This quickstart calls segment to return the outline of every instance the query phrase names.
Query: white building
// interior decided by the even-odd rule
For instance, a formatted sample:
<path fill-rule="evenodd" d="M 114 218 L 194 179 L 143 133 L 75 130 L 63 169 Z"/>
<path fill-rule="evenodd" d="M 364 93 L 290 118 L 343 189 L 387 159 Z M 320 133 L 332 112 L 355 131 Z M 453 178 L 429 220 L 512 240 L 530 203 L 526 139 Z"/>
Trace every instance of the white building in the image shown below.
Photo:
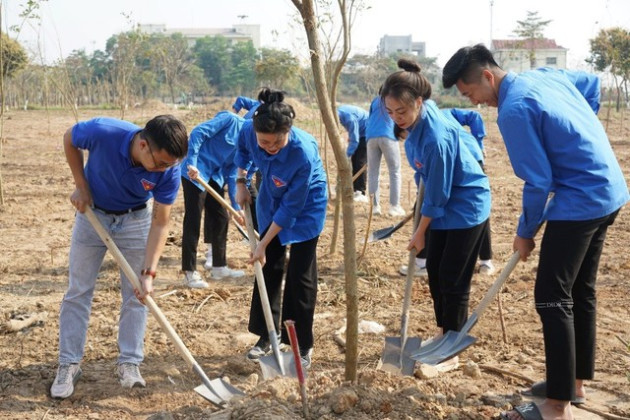
<path fill-rule="evenodd" d="M 419 57 L 426 57 L 426 49 L 425 42 L 412 42 L 412 35 L 400 36 L 395 36 L 385 35 L 380 39 L 378 51 L 380 55 L 390 55 L 394 53 L 405 53 L 415 55 Z"/>
<path fill-rule="evenodd" d="M 252 41 L 254 48 L 260 49 L 260 25 L 240 24 L 234 25 L 230 28 L 173 28 L 167 29 L 165 24 L 139 24 L 139 31 L 149 34 L 158 34 L 170 35 L 176 33 L 181 33 L 188 41 L 188 45 L 192 47 L 198 39 L 208 36 L 222 36 L 228 39 L 232 43 L 247 41 Z"/>
<path fill-rule="evenodd" d="M 502 68 L 507 71 L 521 72 L 535 68 L 544 67 L 549 67 L 563 69 L 567 67 L 567 49 L 557 45 L 554 39 L 544 39 L 529 40 L 525 39 L 515 40 L 492 40 L 491 49 L 495 59 Z"/>

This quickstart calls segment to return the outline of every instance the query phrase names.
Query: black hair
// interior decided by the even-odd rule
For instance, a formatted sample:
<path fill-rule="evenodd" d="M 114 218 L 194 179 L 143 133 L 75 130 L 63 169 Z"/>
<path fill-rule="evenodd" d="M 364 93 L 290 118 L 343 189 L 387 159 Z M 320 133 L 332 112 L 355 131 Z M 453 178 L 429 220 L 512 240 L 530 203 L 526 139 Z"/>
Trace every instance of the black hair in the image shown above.
<path fill-rule="evenodd" d="M 458 80 L 462 80 L 466 84 L 479 81 L 483 68 L 501 67 L 496 62 L 490 50 L 480 43 L 473 46 L 460 48 L 449 60 L 444 67 L 442 77 L 442 81 L 444 88 L 449 88 L 456 84 Z"/>
<path fill-rule="evenodd" d="M 420 97 L 424 100 L 431 98 L 432 89 L 430 83 L 421 72 L 421 68 L 418 63 L 408 59 L 400 58 L 397 63 L 400 70 L 389 75 L 381 88 L 380 93 L 383 102 L 386 96 L 391 96 L 405 103 L 410 104 Z"/>
<path fill-rule="evenodd" d="M 290 131 L 295 116 L 295 112 L 292 106 L 284 102 L 284 92 L 267 88 L 263 88 L 258 95 L 258 99 L 261 104 L 256 110 L 253 117 L 253 123 L 255 131 L 261 133 L 286 133 Z"/>
<path fill-rule="evenodd" d="M 173 115 L 159 115 L 148 121 L 141 133 L 141 137 L 155 145 L 158 150 L 165 150 L 169 156 L 180 159 L 187 155 L 188 147 L 188 137 L 185 125 Z"/>

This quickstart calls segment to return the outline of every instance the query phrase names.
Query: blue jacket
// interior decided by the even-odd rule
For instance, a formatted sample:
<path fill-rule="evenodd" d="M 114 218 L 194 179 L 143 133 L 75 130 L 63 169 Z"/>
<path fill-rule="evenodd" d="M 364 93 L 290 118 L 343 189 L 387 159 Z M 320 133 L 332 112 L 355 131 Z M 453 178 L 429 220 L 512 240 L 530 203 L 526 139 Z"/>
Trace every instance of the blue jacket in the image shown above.
<path fill-rule="evenodd" d="M 470 131 L 477 141 L 480 149 L 484 150 L 483 140 L 487 135 L 486 128 L 480 113 L 473 110 L 451 108 L 450 111 L 451 115 L 458 121 L 460 125 L 469 127 Z"/>
<path fill-rule="evenodd" d="M 175 166 L 163 172 L 154 172 L 148 171 L 141 166 L 134 167 L 130 155 L 131 141 L 141 128 L 129 122 L 107 117 L 101 117 L 77 123 L 72 129 L 72 144 L 77 148 L 90 151 L 84 170 L 95 205 L 108 210 L 124 210 L 138 206 L 146 202 L 152 196 L 157 203 L 172 204 L 176 199 L 180 183 L 180 166 Z"/>
<path fill-rule="evenodd" d="M 382 104 L 380 96 L 377 96 L 372 102 L 370 106 L 369 115 L 366 125 L 366 138 L 368 142 L 371 138 L 384 137 L 388 138 L 392 140 L 398 141 L 394 134 L 394 123 L 393 121 Z"/>
<path fill-rule="evenodd" d="M 235 181 L 236 177 L 236 166 L 233 161 L 236 150 L 236 144 L 240 130 L 245 120 L 241 117 L 229 111 L 221 111 L 212 119 L 198 125 L 190 132 L 188 154 L 181 165 L 182 176 L 195 184 L 199 189 L 204 190 L 202 186 L 188 177 L 187 165 L 192 165 L 198 168 L 202 179 L 207 182 L 211 179 L 221 186 L 228 185 L 228 194 L 233 208 L 240 209 L 235 199 L 236 187 Z"/>
<path fill-rule="evenodd" d="M 532 238 L 539 223 L 545 218 L 549 220 L 589 220 L 605 216 L 620 208 L 629 200 L 628 187 L 601 123 L 583 95 L 564 72 L 549 69 L 524 72 L 520 74 L 508 73 L 502 81 L 499 90 L 497 123 L 502 135 L 516 176 L 525 181 L 523 189 L 523 211 L 520 217 L 517 234 L 524 238 Z M 543 216 L 543 210 L 552 192 L 547 211 Z"/>
<path fill-rule="evenodd" d="M 596 75 L 582 71 L 568 71 L 570 70 L 559 69 L 558 71 L 570 80 L 572 84 L 576 86 L 596 115 L 600 109 L 601 91 L 601 81 Z M 541 68 L 540 71 L 554 71 L 553 69 L 545 68 Z"/>
<path fill-rule="evenodd" d="M 252 163 L 258 167 L 263 175 L 256 206 L 256 210 L 260 232 L 265 232 L 273 221 L 282 228 L 278 235 L 280 241 L 283 245 L 312 239 L 319 235 L 323 229 L 326 216 L 327 196 L 327 184 L 325 172 L 319 155 L 317 142 L 311 135 L 295 127 L 291 127 L 288 144 L 275 155 L 270 155 L 258 146 L 252 120 L 245 122 L 240 132 L 235 162 L 238 168 L 248 169 Z"/>
<path fill-rule="evenodd" d="M 341 125 L 345 128 L 348 133 L 349 143 L 347 149 L 347 156 L 349 157 L 353 155 L 359 144 L 361 138 L 365 139 L 366 133 L 366 125 L 368 118 L 368 112 L 359 107 L 351 105 L 342 105 L 337 108 L 338 115 Z"/>
<path fill-rule="evenodd" d="M 463 124 L 462 121 L 466 121 L 467 116 L 462 110 L 452 109 L 443 109 L 442 111 L 446 118 L 455 124 L 453 125 L 459 126 L 461 130 L 459 134 L 461 139 L 469 150 L 475 159 L 483 164 L 484 158 L 481 146 L 483 143 L 478 141 L 472 132 L 472 128 L 470 133 L 462 128 Z M 474 111 L 470 111 L 478 115 L 480 120 L 479 114 Z M 475 127 L 476 131 L 479 127 Z"/>
<path fill-rule="evenodd" d="M 421 177 L 425 185 L 425 195 L 421 211 L 424 216 L 432 217 L 431 229 L 458 229 L 474 227 L 488 219 L 490 213 L 491 201 L 489 182 L 478 163 L 461 140 L 460 135 L 464 131 L 460 125 L 447 119 L 432 100 L 425 100 L 419 120 L 411 130 L 405 142 L 406 156 L 412 168 L 416 171 L 415 178 L 417 185 Z"/>
<path fill-rule="evenodd" d="M 233 105 L 232 106 L 234 112 L 238 113 L 243 108 L 249 111 L 242 118 L 248 119 L 252 119 L 256 109 L 260 106 L 260 102 L 254 99 L 243 96 L 238 96 Z"/>

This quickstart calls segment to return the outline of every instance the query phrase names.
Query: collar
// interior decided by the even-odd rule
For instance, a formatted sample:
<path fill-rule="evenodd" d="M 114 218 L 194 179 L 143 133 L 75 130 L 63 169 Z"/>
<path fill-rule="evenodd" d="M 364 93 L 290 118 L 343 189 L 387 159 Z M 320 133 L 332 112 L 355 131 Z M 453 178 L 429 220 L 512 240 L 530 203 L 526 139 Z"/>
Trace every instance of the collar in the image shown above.
<path fill-rule="evenodd" d="M 511 85 L 517 77 L 517 74 L 513 72 L 509 72 L 503 78 L 499 87 L 498 99 L 497 108 L 501 107 L 503 101 L 507 95 L 507 93 Z"/>
<path fill-rule="evenodd" d="M 127 160 L 130 167 L 134 167 L 133 165 L 133 161 L 131 157 L 131 150 L 132 142 L 137 133 L 141 132 L 141 128 L 130 133 L 128 137 L 124 139 L 119 150 L 120 154 Z"/>

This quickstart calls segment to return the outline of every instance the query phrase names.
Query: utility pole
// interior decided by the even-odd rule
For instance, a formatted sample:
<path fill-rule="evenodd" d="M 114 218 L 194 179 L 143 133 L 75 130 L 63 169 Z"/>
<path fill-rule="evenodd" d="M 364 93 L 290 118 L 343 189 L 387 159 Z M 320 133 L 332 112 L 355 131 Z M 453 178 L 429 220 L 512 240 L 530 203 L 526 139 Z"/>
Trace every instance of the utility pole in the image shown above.
<path fill-rule="evenodd" d="M 490 26 L 489 24 L 490 37 L 488 45 L 489 50 L 490 49 L 492 48 L 493 32 L 493 10 L 494 0 L 489 0 L 490 10 Z"/>

